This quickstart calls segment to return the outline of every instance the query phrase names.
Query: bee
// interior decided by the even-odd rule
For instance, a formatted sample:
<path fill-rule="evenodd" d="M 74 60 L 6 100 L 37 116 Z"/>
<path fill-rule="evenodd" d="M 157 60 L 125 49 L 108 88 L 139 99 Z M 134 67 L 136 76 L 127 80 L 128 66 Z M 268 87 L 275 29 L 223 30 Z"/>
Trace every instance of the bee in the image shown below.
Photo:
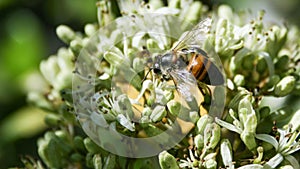
<path fill-rule="evenodd" d="M 153 65 L 149 71 L 153 70 L 154 74 L 160 75 L 163 80 L 173 80 L 177 90 L 181 95 L 185 97 L 187 101 L 191 101 L 195 90 L 199 88 L 203 95 L 203 91 L 201 89 L 205 87 L 205 85 L 211 85 L 215 86 L 224 84 L 224 78 L 220 70 L 216 65 L 199 46 L 203 42 L 204 38 L 204 34 L 208 32 L 210 28 L 211 24 L 211 18 L 208 18 L 198 23 L 198 24 L 190 31 L 182 35 L 178 42 L 171 50 L 164 54 L 156 56 L 153 61 Z"/>

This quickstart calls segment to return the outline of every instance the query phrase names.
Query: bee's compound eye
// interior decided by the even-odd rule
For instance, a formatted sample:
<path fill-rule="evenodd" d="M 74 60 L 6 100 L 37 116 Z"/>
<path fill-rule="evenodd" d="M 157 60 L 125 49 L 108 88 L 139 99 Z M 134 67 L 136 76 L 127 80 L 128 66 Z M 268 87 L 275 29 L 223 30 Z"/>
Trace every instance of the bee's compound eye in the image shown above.
<path fill-rule="evenodd" d="M 154 68 L 153 71 L 155 74 L 161 74 L 161 70 L 157 68 Z"/>

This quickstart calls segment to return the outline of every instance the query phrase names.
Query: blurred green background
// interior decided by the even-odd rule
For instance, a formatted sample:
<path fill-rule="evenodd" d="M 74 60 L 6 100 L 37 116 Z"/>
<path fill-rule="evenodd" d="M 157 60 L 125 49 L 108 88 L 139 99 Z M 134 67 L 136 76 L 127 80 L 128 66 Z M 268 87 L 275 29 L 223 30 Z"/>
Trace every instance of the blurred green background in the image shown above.
<path fill-rule="evenodd" d="M 47 58 L 50 54 L 55 54 L 58 48 L 65 45 L 56 37 L 55 31 L 56 27 L 61 24 L 67 24 L 76 31 L 83 31 L 84 24 L 96 21 L 96 0 L 4 0 L 0 0 L 0 168 L 17 167 L 22 167 L 20 156 L 30 155 L 38 159 L 36 141 L 43 133 L 47 129 L 43 121 L 45 113 L 41 110 L 29 105 L 26 101 L 26 92 L 32 88 L 39 88 L 44 84 L 40 83 L 41 76 L 38 74 L 40 61 Z M 222 3 L 228 3 L 236 9 L 252 8 L 254 12 L 258 9 L 267 9 L 267 18 L 276 22 L 279 15 L 282 19 L 278 21 L 281 22 L 286 19 L 299 25 L 300 21 L 300 14 L 298 8 L 300 4 L 300 0 L 287 0 L 283 2 L 279 0 L 254 1 L 250 0 L 241 1 L 237 0 L 222 0 L 218 1 L 210 0 L 204 0 L 204 3 L 209 4 L 211 8 L 216 5 Z"/>
<path fill-rule="evenodd" d="M 50 54 L 55 54 L 58 48 L 64 45 L 57 37 L 55 33 L 56 27 L 61 24 L 70 25 L 75 31 L 83 31 L 83 26 L 87 23 L 96 21 L 96 8 L 95 6 L 96 0 L 61 0 L 57 1 L 51 0 L 0 0 L 0 168 L 22 166 L 20 157 L 26 155 L 31 155 L 37 158 L 37 150 L 36 141 L 46 128 L 43 120 L 44 112 L 26 103 L 26 92 L 31 88 L 39 88 L 42 84 L 39 83 L 41 77 L 38 73 L 39 69 L 39 63 L 42 59 L 46 59 Z"/>

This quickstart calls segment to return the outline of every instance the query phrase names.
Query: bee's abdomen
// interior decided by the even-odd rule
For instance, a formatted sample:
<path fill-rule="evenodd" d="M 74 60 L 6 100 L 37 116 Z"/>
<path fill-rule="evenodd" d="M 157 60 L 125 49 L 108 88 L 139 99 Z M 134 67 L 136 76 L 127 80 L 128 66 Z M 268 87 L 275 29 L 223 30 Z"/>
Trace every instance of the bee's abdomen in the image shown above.
<path fill-rule="evenodd" d="M 200 53 L 193 53 L 191 58 L 187 67 L 187 70 L 193 74 L 196 79 L 206 84 L 211 85 L 220 85 L 224 84 L 224 79 L 222 74 L 215 64 L 214 63 L 210 61 L 207 57 Z"/>

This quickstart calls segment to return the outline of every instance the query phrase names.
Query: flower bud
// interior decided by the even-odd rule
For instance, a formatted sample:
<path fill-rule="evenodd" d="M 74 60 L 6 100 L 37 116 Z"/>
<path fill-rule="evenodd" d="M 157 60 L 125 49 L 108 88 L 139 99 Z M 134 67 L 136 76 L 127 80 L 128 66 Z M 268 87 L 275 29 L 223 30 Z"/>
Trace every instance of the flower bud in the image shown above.
<path fill-rule="evenodd" d="M 228 49 L 227 51 L 228 47 L 227 49 L 225 45 L 224 47 L 225 40 L 226 41 L 222 36 L 225 36 L 223 35 L 217 35 L 222 37 L 218 37 L 215 41 L 216 45 L 215 49 L 216 47 L 216 53 L 217 51 L 220 55 L 220 56 L 224 57 L 227 56 L 231 56 L 229 55 L 228 54 Z M 225 28 L 221 28 L 223 29 L 220 32 L 220 34 L 225 34 Z M 234 66 L 235 65 L 232 65 L 232 69 Z"/>
<path fill-rule="evenodd" d="M 150 0 L 149 3 L 151 6 L 152 7 L 155 9 L 156 9 L 160 8 L 164 6 L 162 1 L 158 0 Z"/>
<path fill-rule="evenodd" d="M 93 154 L 91 153 L 87 153 L 85 160 L 86 162 L 86 166 L 90 168 L 93 168 Z"/>
<path fill-rule="evenodd" d="M 229 103 L 228 107 L 235 110 L 237 109 L 240 101 L 242 99 L 246 96 L 250 94 L 249 93 L 246 89 L 242 88 L 241 89 L 234 97 L 233 97 Z"/>
<path fill-rule="evenodd" d="M 221 41 L 225 39 L 222 39 L 222 38 L 226 33 L 226 29 L 228 24 L 228 20 L 221 18 L 220 18 L 217 23 L 216 28 L 216 37 L 217 35 L 216 39 L 219 39 L 219 44 L 221 44 Z M 219 8 L 220 10 L 221 5 Z M 220 47 L 222 47 L 221 45 Z"/>
<path fill-rule="evenodd" d="M 251 151 L 255 149 L 257 146 L 255 138 L 255 133 L 249 132 L 246 130 L 244 130 L 240 135 L 241 139 L 249 150 Z"/>
<path fill-rule="evenodd" d="M 177 117 L 179 114 L 179 113 L 183 112 L 183 114 L 187 113 L 188 111 L 187 109 L 183 109 L 186 107 L 184 107 L 178 102 L 174 100 L 172 100 L 167 103 L 167 107 L 169 111 L 172 115 Z M 181 110 L 184 110 L 182 109 L 186 110 L 186 112 Z"/>
<path fill-rule="evenodd" d="M 166 151 L 164 151 L 160 153 L 158 157 L 159 159 L 159 163 L 161 168 L 164 169 L 171 169 L 169 168 L 175 169 L 179 169 L 178 165 L 177 165 L 175 157 L 174 157 Z"/>
<path fill-rule="evenodd" d="M 69 133 L 66 132 L 68 131 L 62 130 L 59 130 L 55 131 L 55 136 L 57 136 L 57 139 L 56 137 L 52 137 L 56 139 L 54 140 L 57 141 L 62 148 L 63 149 L 67 152 L 70 152 L 71 150 L 70 142 L 70 138 Z"/>
<path fill-rule="evenodd" d="M 94 35 L 97 31 L 97 26 L 93 24 L 86 24 L 84 28 L 85 34 L 89 36 L 90 37 Z"/>
<path fill-rule="evenodd" d="M 72 113 L 73 108 L 68 106 L 69 105 L 63 104 L 62 104 L 59 109 L 59 113 L 62 115 L 63 119 L 67 122 L 75 123 L 76 119 L 76 116 L 75 118 L 73 111 Z"/>
<path fill-rule="evenodd" d="M 235 73 L 238 69 L 238 64 L 236 64 L 236 63 L 238 59 L 235 57 L 231 57 L 229 61 L 229 70 L 230 74 L 237 74 Z M 242 48 L 241 50 L 243 50 Z"/>
<path fill-rule="evenodd" d="M 297 110 L 294 114 L 292 118 L 291 119 L 288 124 L 292 125 L 292 131 L 290 132 L 296 132 L 294 131 L 300 130 L 300 110 Z"/>
<path fill-rule="evenodd" d="M 231 79 L 227 79 L 226 84 L 227 82 L 227 88 L 230 90 L 234 90 L 235 88 L 233 81 Z"/>
<path fill-rule="evenodd" d="M 72 82 L 72 74 L 70 70 L 70 72 L 64 71 L 62 71 L 58 73 L 56 77 L 56 80 L 54 84 L 56 89 L 59 90 L 66 88 L 69 88 L 71 86 Z"/>
<path fill-rule="evenodd" d="M 245 77 L 243 75 L 239 74 L 237 74 L 234 78 L 233 82 L 234 80 L 234 82 L 237 86 L 241 86 L 245 85 Z"/>
<path fill-rule="evenodd" d="M 188 11 L 185 17 L 185 21 L 190 22 L 194 22 L 198 20 L 198 18 L 200 18 L 202 10 L 202 8 L 203 6 L 201 2 L 196 1 L 191 3 Z"/>
<path fill-rule="evenodd" d="M 204 131 L 204 146 L 208 149 L 214 149 L 218 143 L 220 139 L 221 135 L 221 130 L 220 126 L 215 123 L 211 123 L 207 125 Z"/>
<path fill-rule="evenodd" d="M 222 138 L 220 147 L 220 151 L 222 158 L 223 164 L 229 168 L 234 168 L 232 158 L 232 147 L 229 140 L 227 139 L 223 139 Z"/>
<path fill-rule="evenodd" d="M 106 156 L 106 159 L 104 163 L 103 168 L 107 169 L 111 168 L 112 169 L 117 167 L 116 159 L 116 155 L 112 154 L 109 154 L 107 158 Z"/>
<path fill-rule="evenodd" d="M 70 155 L 70 160 L 73 162 L 81 162 L 84 158 L 81 154 L 77 153 L 74 153 Z"/>
<path fill-rule="evenodd" d="M 100 154 L 95 154 L 93 157 L 92 162 L 93 160 L 93 168 L 98 169 L 102 169 L 103 163 L 102 164 L 102 159 Z"/>
<path fill-rule="evenodd" d="M 257 72 L 261 74 L 259 75 L 263 75 L 263 72 L 264 74 L 267 69 L 268 71 L 268 66 L 266 61 L 264 57 L 259 57 L 257 62 L 256 69 Z"/>
<path fill-rule="evenodd" d="M 67 162 L 65 159 L 67 159 L 68 154 L 70 153 L 72 149 L 70 145 L 70 143 L 65 142 L 66 140 L 65 136 L 62 131 L 60 131 L 55 133 L 51 132 L 46 133 L 44 138 L 38 140 L 38 151 L 39 155 L 43 160 L 49 168 L 64 168 Z M 57 155 L 52 155 L 55 154 Z"/>
<path fill-rule="evenodd" d="M 197 120 L 197 125 L 195 130 L 197 134 L 202 134 L 203 136 L 204 132 L 204 131 L 207 125 L 213 122 L 213 118 L 211 116 L 207 115 L 203 115 L 203 117 L 202 115 L 198 121 Z"/>
<path fill-rule="evenodd" d="M 48 101 L 42 93 L 34 92 L 30 92 L 27 97 L 27 100 L 30 102 L 34 103 L 37 107 L 47 110 L 53 111 L 53 105 L 49 102 Z"/>
<path fill-rule="evenodd" d="M 59 25 L 56 30 L 56 33 L 60 39 L 64 42 L 68 44 L 74 39 L 76 38 L 76 35 L 74 31 L 69 27 L 65 25 Z"/>
<path fill-rule="evenodd" d="M 280 166 L 280 168 L 278 169 L 293 169 L 295 168 L 291 165 L 283 165 L 285 166 Z"/>
<path fill-rule="evenodd" d="M 142 116 L 150 116 L 152 112 L 151 108 L 149 107 L 145 107 L 142 112 Z"/>
<path fill-rule="evenodd" d="M 148 123 L 147 127 L 144 128 L 145 132 L 148 137 L 156 136 L 162 133 L 163 131 L 157 127 L 153 125 L 149 124 Z M 162 139 L 167 140 L 170 139 L 166 137 Z"/>
<path fill-rule="evenodd" d="M 273 26 L 272 29 L 275 35 L 272 40 L 275 40 L 273 41 L 277 40 L 277 42 L 282 42 L 277 45 L 284 45 L 282 44 L 285 42 L 288 30 L 287 32 L 287 28 L 283 27 L 281 28 L 277 26 Z M 281 47 L 283 46 L 279 46 Z"/>
<path fill-rule="evenodd" d="M 277 72 L 281 72 L 287 70 L 290 62 L 288 61 L 290 61 L 288 56 L 286 55 L 282 56 L 277 60 L 277 62 L 275 64 L 275 68 Z"/>
<path fill-rule="evenodd" d="M 143 128 L 144 128 L 148 127 L 148 123 L 152 122 L 151 121 L 148 116 L 142 116 L 140 120 L 139 121 L 139 125 Z"/>
<path fill-rule="evenodd" d="M 267 87 L 270 88 L 276 85 L 280 80 L 280 79 L 279 75 L 274 74 L 274 75 L 270 77 L 268 83 L 267 82 Z"/>
<path fill-rule="evenodd" d="M 117 66 L 117 67 L 120 66 L 124 66 L 129 67 L 128 63 L 126 62 L 124 57 L 122 53 L 118 48 L 114 47 L 115 48 L 111 49 L 115 51 L 108 51 L 104 53 L 104 59 L 112 65 Z"/>
<path fill-rule="evenodd" d="M 147 105 L 153 105 L 155 102 L 156 101 L 155 96 L 154 94 L 151 94 L 149 98 L 147 100 Z"/>
<path fill-rule="evenodd" d="M 248 132 L 255 133 L 256 131 L 257 123 L 257 119 L 256 114 L 254 110 L 250 101 L 251 99 L 251 97 L 246 97 L 242 99 L 239 104 L 239 118 L 240 122 L 243 124 L 243 130 Z"/>
<path fill-rule="evenodd" d="M 131 61 L 135 59 L 136 57 L 137 59 L 136 55 L 137 57 L 137 50 L 134 48 L 128 48 L 127 50 L 127 54 L 126 54 L 128 57 L 130 61 L 131 59 Z M 138 52 L 140 52 L 139 50 Z"/>
<path fill-rule="evenodd" d="M 220 18 L 224 18 L 225 19 L 230 20 L 234 18 L 233 16 L 233 12 L 230 6 L 226 5 L 220 5 L 218 9 L 218 15 Z"/>
<path fill-rule="evenodd" d="M 58 126 L 58 125 L 61 121 L 62 119 L 56 114 L 48 114 L 44 117 L 46 118 L 44 119 L 46 124 L 50 126 Z"/>
<path fill-rule="evenodd" d="M 87 137 L 87 138 L 84 139 L 84 143 L 85 147 L 89 153 L 94 154 L 98 153 L 99 151 L 100 153 L 100 147 L 94 143 L 91 139 Z"/>
<path fill-rule="evenodd" d="M 82 48 L 83 48 L 82 40 L 76 39 L 75 39 L 71 41 L 70 44 L 70 48 L 72 52 L 73 52 L 75 56 L 79 56 L 80 53 Z"/>
<path fill-rule="evenodd" d="M 153 122 L 157 122 L 163 120 L 161 119 L 167 115 L 167 110 L 166 112 L 165 106 L 157 105 L 154 109 L 150 116 L 150 118 L 152 121 Z"/>
<path fill-rule="evenodd" d="M 199 135 L 196 135 L 194 139 L 194 143 L 198 150 L 201 150 L 204 146 L 204 139 L 202 135 L 201 134 L 197 134 Z"/>
<path fill-rule="evenodd" d="M 60 69 L 57 63 L 57 57 L 55 56 L 51 56 L 46 60 L 41 62 L 40 65 L 40 70 L 42 74 L 45 78 L 49 84 L 52 84 L 56 89 L 56 85 L 55 85 L 57 74 L 59 73 Z"/>
<path fill-rule="evenodd" d="M 161 88 L 155 88 L 155 94 L 152 96 L 155 97 L 155 101 L 156 103 L 160 103 L 162 105 L 166 105 L 169 100 L 168 101 L 165 95 L 165 91 Z"/>
<path fill-rule="evenodd" d="M 180 0 L 170 0 L 168 3 L 168 7 L 173 8 L 180 8 Z"/>
<path fill-rule="evenodd" d="M 276 84 L 274 91 L 275 96 L 282 97 L 287 95 L 293 90 L 295 86 L 295 82 L 296 80 L 294 76 L 287 76 L 285 77 L 279 81 L 280 82 Z"/>
<path fill-rule="evenodd" d="M 113 21 L 113 20 L 115 16 L 115 12 L 113 10 L 113 1 L 98 1 L 96 4 L 98 8 L 97 11 L 98 22 L 100 26 L 104 26 L 108 24 Z"/>
<path fill-rule="evenodd" d="M 63 160 L 66 157 L 62 157 L 60 154 L 60 151 L 57 149 L 56 148 L 54 142 L 49 140 L 39 140 L 38 143 L 38 153 L 40 157 L 46 165 L 47 167 L 52 168 L 63 168 L 64 164 L 67 161 Z M 55 154 L 57 155 L 52 155 Z"/>
<path fill-rule="evenodd" d="M 167 101 L 171 101 L 170 100 L 174 99 L 174 92 L 167 90 L 166 89 L 163 93 Z"/>
<path fill-rule="evenodd" d="M 74 146 L 75 148 L 81 152 L 85 152 L 86 150 L 84 144 L 83 138 L 80 136 L 75 136 L 73 140 Z"/>
<path fill-rule="evenodd" d="M 210 159 L 204 162 L 204 167 L 207 169 L 216 169 L 217 167 L 217 163 L 214 159 Z"/>
<path fill-rule="evenodd" d="M 282 27 L 281 29 L 280 27 L 276 25 L 272 27 L 271 28 L 269 32 L 268 30 L 268 39 L 269 39 L 266 47 L 267 47 L 266 49 L 270 54 L 273 57 L 277 56 L 277 55 L 279 51 L 285 43 L 287 38 L 287 28 Z"/>
<path fill-rule="evenodd" d="M 65 71 L 73 70 L 74 66 L 73 62 L 72 61 L 74 57 L 73 53 L 71 51 L 66 48 L 63 47 L 59 49 L 57 53 L 58 61 L 57 61 L 60 68 Z"/>

